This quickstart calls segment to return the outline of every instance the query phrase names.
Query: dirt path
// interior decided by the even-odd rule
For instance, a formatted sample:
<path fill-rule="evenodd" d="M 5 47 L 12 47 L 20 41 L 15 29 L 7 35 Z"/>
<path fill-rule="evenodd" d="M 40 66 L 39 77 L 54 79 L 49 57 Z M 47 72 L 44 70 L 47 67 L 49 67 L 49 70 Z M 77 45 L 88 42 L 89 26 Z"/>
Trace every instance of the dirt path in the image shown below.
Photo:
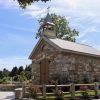
<path fill-rule="evenodd" d="M 15 96 L 14 92 L 8 92 L 10 91 L 4 92 L 0 91 L 0 100 L 15 100 Z"/>

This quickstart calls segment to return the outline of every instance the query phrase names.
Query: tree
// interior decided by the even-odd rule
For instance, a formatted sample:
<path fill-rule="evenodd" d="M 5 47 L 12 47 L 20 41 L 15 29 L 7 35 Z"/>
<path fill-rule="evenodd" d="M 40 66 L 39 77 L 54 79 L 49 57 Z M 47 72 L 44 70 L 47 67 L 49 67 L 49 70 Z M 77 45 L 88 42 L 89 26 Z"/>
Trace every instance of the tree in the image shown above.
<path fill-rule="evenodd" d="M 25 75 L 28 81 L 29 79 L 30 81 L 32 74 L 32 68 L 29 64 L 29 66 L 26 65 L 25 71 Z"/>
<path fill-rule="evenodd" d="M 0 77 L 0 83 L 9 83 L 10 78 L 9 77 L 10 72 L 5 68 L 4 67 L 3 71 L 0 71 L 0 75 L 1 79 Z"/>
<path fill-rule="evenodd" d="M 23 82 L 27 80 L 25 76 L 25 72 L 23 70 L 20 74 L 19 76 L 18 74 L 18 80 L 16 81 Z"/>
<path fill-rule="evenodd" d="M 0 79 L 4 78 L 3 77 L 3 73 L 4 72 L 0 71 Z"/>
<path fill-rule="evenodd" d="M 2 74 L 3 72 L 3 77 L 9 77 L 10 72 L 5 68 L 4 67 Z"/>
<path fill-rule="evenodd" d="M 30 71 L 31 73 L 32 68 L 30 64 L 28 67 L 26 64 L 25 71 Z"/>
<path fill-rule="evenodd" d="M 14 66 L 11 72 L 10 71 L 10 76 L 13 77 L 17 75 L 18 73 L 18 69 L 15 65 L 15 68 Z"/>
<path fill-rule="evenodd" d="M 32 75 L 30 71 L 25 71 L 25 75 L 28 81 L 29 80 L 30 80 Z"/>
<path fill-rule="evenodd" d="M 9 77 L 5 77 L 5 75 L 1 81 L 0 79 L 0 83 L 5 83 L 5 84 L 9 83 L 10 79 Z"/>
<path fill-rule="evenodd" d="M 58 38 L 70 41 L 75 42 L 76 41 L 75 37 L 79 35 L 79 32 L 74 29 L 72 29 L 69 27 L 69 23 L 66 19 L 66 18 L 55 14 L 51 14 L 51 16 L 52 20 L 55 25 L 54 27 L 56 28 L 54 28 L 56 33 L 57 37 Z M 36 37 L 36 38 L 40 37 L 40 35 L 43 31 L 42 32 L 43 28 L 39 27 Z M 42 22 L 43 23 L 44 18 L 41 18 L 39 21 L 40 27 Z"/>
<path fill-rule="evenodd" d="M 23 66 L 20 66 L 18 71 L 18 75 L 20 75 L 23 70 L 24 72 Z"/>
<path fill-rule="evenodd" d="M 26 8 L 27 5 L 31 5 L 32 3 L 40 1 L 44 2 L 51 1 L 49 0 L 17 0 L 19 4 L 21 7 L 22 8 Z"/>

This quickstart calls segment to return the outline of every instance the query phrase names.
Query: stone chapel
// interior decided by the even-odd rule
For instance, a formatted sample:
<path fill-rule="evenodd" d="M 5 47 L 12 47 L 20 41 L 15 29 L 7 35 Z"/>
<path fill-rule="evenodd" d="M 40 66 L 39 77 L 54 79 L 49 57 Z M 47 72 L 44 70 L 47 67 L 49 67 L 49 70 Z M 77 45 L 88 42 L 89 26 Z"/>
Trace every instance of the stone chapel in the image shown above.
<path fill-rule="evenodd" d="M 54 25 L 56 25 L 53 23 L 49 13 L 48 13 L 42 25 L 41 26 L 43 29 L 43 31 L 41 35 L 39 40 L 28 58 L 32 60 L 32 65 L 31 63 L 32 69 L 32 80 L 34 84 L 49 84 L 50 80 L 59 80 L 61 84 L 65 84 L 69 82 L 82 83 L 83 83 L 83 80 L 87 80 L 88 82 L 99 81 L 100 83 L 100 51 L 99 51 L 94 48 L 90 46 L 72 42 L 60 39 L 56 37 L 56 33 L 54 29 Z"/>

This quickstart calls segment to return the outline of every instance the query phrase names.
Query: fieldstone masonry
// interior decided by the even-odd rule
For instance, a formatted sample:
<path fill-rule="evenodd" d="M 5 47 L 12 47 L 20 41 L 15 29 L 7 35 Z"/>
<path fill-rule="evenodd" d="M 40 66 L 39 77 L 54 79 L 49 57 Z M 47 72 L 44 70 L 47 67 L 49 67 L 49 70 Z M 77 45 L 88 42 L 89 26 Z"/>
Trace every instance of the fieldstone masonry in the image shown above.
<path fill-rule="evenodd" d="M 72 53 L 62 52 L 56 49 L 50 45 L 46 43 L 45 42 L 45 46 L 44 46 L 42 51 L 39 53 L 38 54 L 35 58 L 35 59 L 32 60 L 33 76 L 33 83 L 36 84 L 40 84 L 40 65 L 39 63 L 41 59 L 45 57 L 45 58 L 49 59 L 50 63 L 49 64 L 49 78 L 50 80 L 55 79 L 59 79 L 62 84 L 63 82 L 63 84 L 68 82 L 83 83 L 83 81 L 93 82 L 94 81 L 99 81 L 100 83 L 100 58 L 97 58 L 90 56 L 81 55 Z"/>

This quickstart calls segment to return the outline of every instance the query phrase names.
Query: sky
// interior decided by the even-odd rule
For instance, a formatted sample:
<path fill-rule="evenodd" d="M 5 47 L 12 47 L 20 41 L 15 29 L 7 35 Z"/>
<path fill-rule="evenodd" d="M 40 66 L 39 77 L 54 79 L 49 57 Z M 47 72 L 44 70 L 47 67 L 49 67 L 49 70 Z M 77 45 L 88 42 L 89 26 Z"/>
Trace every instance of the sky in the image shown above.
<path fill-rule="evenodd" d="M 3 70 L 3 68 L 8 68 L 6 69 L 10 70 L 15 66 L 25 66 L 30 64 L 32 62 L 28 58 L 31 52 L 38 40 L 38 39 L 35 38 L 37 30 L 39 27 L 39 25 L 38 20 L 41 18 L 46 16 L 47 12 L 47 7 L 50 7 L 50 13 L 55 13 L 58 15 L 65 16 L 66 18 L 69 22 L 69 25 L 73 30 L 74 28 L 79 31 L 80 35 L 76 38 L 78 43 L 86 44 L 92 46 L 97 49 L 100 50 L 100 5 L 100 0 L 52 0 L 49 2 L 45 3 L 41 2 L 37 2 L 29 6 L 25 9 L 21 9 L 18 4 L 16 0 L 0 0 L 0 70 Z"/>

